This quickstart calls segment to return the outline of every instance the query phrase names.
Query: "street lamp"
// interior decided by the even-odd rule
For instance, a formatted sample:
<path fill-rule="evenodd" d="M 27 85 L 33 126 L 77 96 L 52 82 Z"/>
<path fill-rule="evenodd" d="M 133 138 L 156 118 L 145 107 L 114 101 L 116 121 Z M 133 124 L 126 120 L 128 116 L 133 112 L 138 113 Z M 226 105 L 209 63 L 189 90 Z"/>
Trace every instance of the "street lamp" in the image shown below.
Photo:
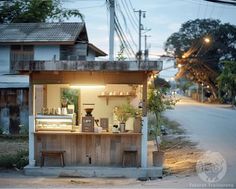
<path fill-rule="evenodd" d="M 210 43 L 210 41 L 211 41 L 209 37 L 205 37 L 204 40 L 205 43 Z"/>
<path fill-rule="evenodd" d="M 180 64 L 178 64 L 177 67 L 180 68 L 183 66 Z"/>

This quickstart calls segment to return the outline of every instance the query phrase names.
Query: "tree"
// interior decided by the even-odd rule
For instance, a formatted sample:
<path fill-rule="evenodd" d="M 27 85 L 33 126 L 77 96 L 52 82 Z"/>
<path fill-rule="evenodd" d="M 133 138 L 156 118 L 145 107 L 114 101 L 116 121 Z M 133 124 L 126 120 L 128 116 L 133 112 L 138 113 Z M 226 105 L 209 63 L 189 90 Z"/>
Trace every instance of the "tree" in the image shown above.
<path fill-rule="evenodd" d="M 235 102 L 236 92 L 236 62 L 230 61 L 232 62 L 228 61 L 222 63 L 223 67 L 223 70 L 221 74 L 217 77 L 217 81 L 219 89 L 224 95 L 223 94 L 223 99 L 230 99 L 232 105 L 235 105 L 236 101 Z"/>
<path fill-rule="evenodd" d="M 0 23 L 30 23 L 34 22 L 34 23 L 51 21 L 67 19 L 72 16 L 77 17 L 83 20 L 83 15 L 76 9 L 63 9 L 60 3 L 60 0 L 13 0 L 11 1 L 3 1 L 0 5 Z"/>
<path fill-rule="evenodd" d="M 126 59 L 125 55 L 124 57 L 124 52 L 125 48 L 123 44 L 120 45 L 120 50 L 117 55 L 117 60 L 120 61 L 125 61 Z"/>
<path fill-rule="evenodd" d="M 183 24 L 178 32 L 172 34 L 167 40 L 165 44 L 165 51 L 170 55 L 176 57 L 177 63 L 182 65 L 176 77 L 185 77 L 193 82 L 201 84 L 208 85 L 214 97 L 217 98 L 218 90 L 216 83 L 216 79 L 221 72 L 221 67 L 219 63 L 220 61 L 225 60 L 232 61 L 236 60 L 236 26 L 228 24 L 222 24 L 219 20 L 205 19 L 198 19 L 194 20 L 190 20 Z M 208 43 L 206 43 L 206 39 L 208 39 Z"/>
<path fill-rule="evenodd" d="M 166 87 L 158 88 L 160 87 L 153 87 L 148 90 L 148 108 L 149 112 L 153 113 L 155 116 L 156 121 L 153 129 L 154 131 L 153 133 L 155 137 L 156 147 L 157 147 L 157 151 L 159 151 L 159 146 L 157 138 L 160 134 L 161 116 L 161 115 L 164 111 L 168 109 L 172 109 L 175 104 L 175 101 L 172 99 L 166 99 L 164 95 L 167 89 Z"/>

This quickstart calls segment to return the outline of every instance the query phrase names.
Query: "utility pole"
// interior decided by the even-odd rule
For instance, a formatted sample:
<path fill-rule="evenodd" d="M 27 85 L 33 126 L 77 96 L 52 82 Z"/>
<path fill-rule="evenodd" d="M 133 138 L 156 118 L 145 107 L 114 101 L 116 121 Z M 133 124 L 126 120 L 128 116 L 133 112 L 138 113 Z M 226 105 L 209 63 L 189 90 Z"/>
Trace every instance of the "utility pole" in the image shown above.
<path fill-rule="evenodd" d="M 147 37 L 152 37 L 149 35 L 144 35 L 145 43 L 144 53 L 144 57 L 145 63 L 148 59 L 148 54 L 147 41 Z"/>
<path fill-rule="evenodd" d="M 139 64 L 141 59 L 142 54 L 141 45 L 141 31 L 143 30 L 142 19 L 141 21 L 142 17 L 142 14 L 144 19 L 145 17 L 145 15 L 146 11 L 138 10 L 139 11 L 135 11 L 133 12 L 138 12 L 139 16 L 139 38 L 138 53 L 138 58 Z"/>
<path fill-rule="evenodd" d="M 114 38 L 115 22 L 114 24 L 115 20 L 115 0 L 109 0 L 110 16 L 110 26 L 109 41 L 109 59 L 110 61 L 114 61 Z"/>

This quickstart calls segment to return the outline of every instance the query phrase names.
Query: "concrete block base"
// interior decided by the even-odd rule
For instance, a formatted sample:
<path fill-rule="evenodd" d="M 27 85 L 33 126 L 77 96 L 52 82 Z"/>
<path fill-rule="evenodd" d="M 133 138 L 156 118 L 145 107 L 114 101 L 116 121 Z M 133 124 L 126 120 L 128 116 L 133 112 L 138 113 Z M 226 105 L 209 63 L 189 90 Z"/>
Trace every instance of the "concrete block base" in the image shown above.
<path fill-rule="evenodd" d="M 45 167 L 31 166 L 29 165 L 24 168 L 24 171 L 25 175 L 38 176 L 48 176 L 69 177 L 76 177 L 89 178 L 93 177 L 104 178 L 110 177 L 108 178 L 137 178 L 142 177 L 157 178 L 162 177 L 162 167 L 137 168 L 129 167 L 125 168 L 117 167 L 71 167 L 68 166 L 64 167 Z"/>

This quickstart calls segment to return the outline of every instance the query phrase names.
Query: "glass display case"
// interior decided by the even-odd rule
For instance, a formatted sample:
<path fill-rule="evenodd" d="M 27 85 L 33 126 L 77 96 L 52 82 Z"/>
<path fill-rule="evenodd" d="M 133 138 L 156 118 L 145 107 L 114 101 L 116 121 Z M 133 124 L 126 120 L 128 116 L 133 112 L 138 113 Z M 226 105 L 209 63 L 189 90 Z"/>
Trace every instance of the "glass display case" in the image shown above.
<path fill-rule="evenodd" d="M 38 115 L 35 117 L 35 121 L 36 131 L 51 131 L 55 130 L 64 131 L 71 131 L 73 126 L 75 125 L 75 115 L 73 114 L 69 114 L 67 115 Z"/>

